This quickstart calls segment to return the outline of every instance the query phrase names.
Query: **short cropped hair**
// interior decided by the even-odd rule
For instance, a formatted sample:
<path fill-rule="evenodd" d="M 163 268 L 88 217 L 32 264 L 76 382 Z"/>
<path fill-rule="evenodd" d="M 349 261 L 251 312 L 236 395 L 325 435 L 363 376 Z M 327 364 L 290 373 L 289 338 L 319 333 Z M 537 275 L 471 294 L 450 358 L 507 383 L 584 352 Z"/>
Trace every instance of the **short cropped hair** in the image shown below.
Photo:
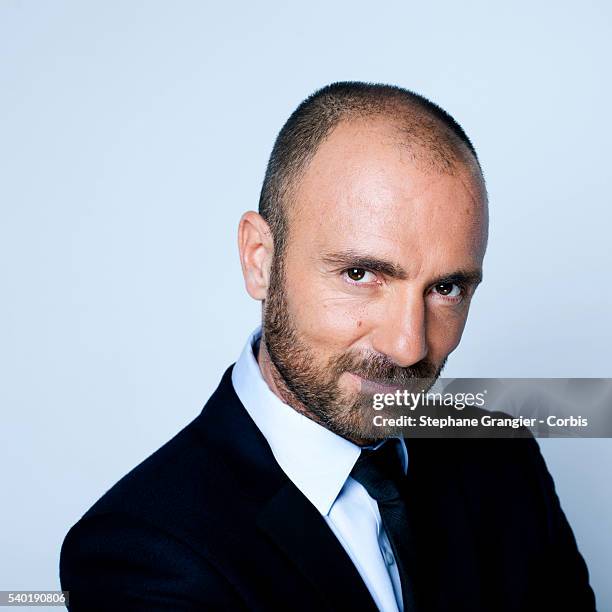
<path fill-rule="evenodd" d="M 321 143 L 340 122 L 347 120 L 380 116 L 395 122 L 403 141 L 407 144 L 415 161 L 419 160 L 439 171 L 449 173 L 461 162 L 471 165 L 482 176 L 476 152 L 468 136 L 450 114 L 426 98 L 409 90 L 386 84 L 355 82 L 336 82 L 319 89 L 302 102 L 291 115 L 278 134 L 268 162 L 259 202 L 259 212 L 271 228 L 276 259 L 284 253 L 287 235 L 287 207 L 295 186 Z"/>

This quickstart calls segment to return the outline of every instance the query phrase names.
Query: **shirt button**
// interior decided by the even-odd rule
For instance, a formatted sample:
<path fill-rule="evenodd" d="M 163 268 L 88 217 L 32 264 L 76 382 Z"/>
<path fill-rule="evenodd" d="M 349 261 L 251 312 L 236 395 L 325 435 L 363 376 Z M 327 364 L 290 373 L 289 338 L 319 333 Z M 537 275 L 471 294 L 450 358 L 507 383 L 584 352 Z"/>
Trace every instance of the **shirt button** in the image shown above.
<path fill-rule="evenodd" d="M 392 553 L 389 549 L 385 547 L 382 552 L 383 552 L 383 556 L 386 564 L 390 566 L 394 564 L 394 557 Z"/>

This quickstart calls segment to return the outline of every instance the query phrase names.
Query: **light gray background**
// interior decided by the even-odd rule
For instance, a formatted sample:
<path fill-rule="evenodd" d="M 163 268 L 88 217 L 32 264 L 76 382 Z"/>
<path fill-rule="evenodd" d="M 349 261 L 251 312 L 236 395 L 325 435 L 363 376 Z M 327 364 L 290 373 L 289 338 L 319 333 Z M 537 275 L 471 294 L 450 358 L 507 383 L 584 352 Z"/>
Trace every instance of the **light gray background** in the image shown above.
<path fill-rule="evenodd" d="M 266 162 L 277 130 L 300 100 L 319 86 L 343 78 L 399 83 L 427 95 L 453 113 L 476 144 L 489 182 L 492 224 L 484 283 L 477 294 L 462 344 L 449 361 L 445 376 L 556 377 L 612 376 L 609 354 L 612 337 L 610 122 L 611 5 L 607 2 L 359 2 L 85 2 L 0 0 L 0 259 L 1 431 L 0 588 L 57 589 L 59 548 L 66 530 L 116 480 L 194 418 L 258 320 L 259 308 L 243 291 L 234 235 L 241 212 L 255 208 Z M 612 443 L 608 440 L 553 440 L 540 443 L 591 573 L 602 611 L 611 611 L 612 519 Z"/>

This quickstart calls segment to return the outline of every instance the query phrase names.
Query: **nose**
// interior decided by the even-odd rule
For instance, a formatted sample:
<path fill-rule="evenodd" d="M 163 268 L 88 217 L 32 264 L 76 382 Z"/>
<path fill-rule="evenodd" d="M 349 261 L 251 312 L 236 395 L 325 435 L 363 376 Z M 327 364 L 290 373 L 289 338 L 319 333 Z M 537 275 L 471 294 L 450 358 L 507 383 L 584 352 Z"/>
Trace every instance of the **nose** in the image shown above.
<path fill-rule="evenodd" d="M 425 302 L 422 295 L 415 295 L 409 296 L 401 295 L 392 304 L 388 304 L 372 339 L 373 347 L 376 351 L 385 355 L 400 367 L 408 367 L 424 359 L 428 352 L 426 333 L 426 319 Z"/>

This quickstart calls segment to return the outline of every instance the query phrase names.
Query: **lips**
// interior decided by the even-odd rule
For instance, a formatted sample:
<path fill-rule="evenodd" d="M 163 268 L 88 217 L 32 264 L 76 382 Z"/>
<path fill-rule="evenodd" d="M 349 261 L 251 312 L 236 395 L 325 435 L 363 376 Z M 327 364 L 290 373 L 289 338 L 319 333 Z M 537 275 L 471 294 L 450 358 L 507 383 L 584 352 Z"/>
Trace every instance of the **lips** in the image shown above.
<path fill-rule="evenodd" d="M 402 385 L 379 381 L 365 378 L 357 374 L 353 374 L 360 379 L 362 392 L 369 393 L 394 393 L 398 390 L 402 389 Z"/>

